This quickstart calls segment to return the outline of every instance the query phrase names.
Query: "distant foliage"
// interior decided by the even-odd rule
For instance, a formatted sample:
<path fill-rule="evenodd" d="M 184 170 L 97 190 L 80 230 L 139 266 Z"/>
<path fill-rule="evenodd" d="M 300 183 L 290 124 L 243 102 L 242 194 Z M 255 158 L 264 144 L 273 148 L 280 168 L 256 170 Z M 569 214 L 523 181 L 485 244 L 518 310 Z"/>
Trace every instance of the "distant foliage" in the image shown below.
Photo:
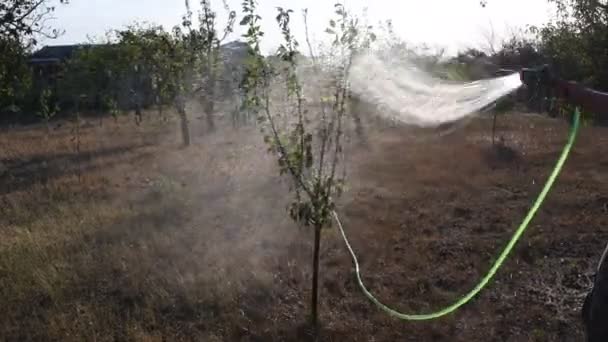
<path fill-rule="evenodd" d="M 106 40 L 97 44 L 83 45 L 60 69 L 58 82 L 50 84 L 42 76 L 30 82 L 30 70 L 26 62 L 29 47 L 36 42 L 32 40 L 36 35 L 56 36 L 60 32 L 51 30 L 44 26 L 44 20 L 54 10 L 53 1 L 9 1 L 0 5 L 0 46 L 3 52 L 0 56 L 0 111 L 41 112 L 39 99 L 45 89 L 53 89 L 53 99 L 64 111 L 74 109 L 118 114 L 119 110 L 134 110 L 140 119 L 142 110 L 155 104 L 162 116 L 164 106 L 174 105 L 183 113 L 187 99 L 198 99 L 202 105 L 210 128 L 214 127 L 213 114 L 223 67 L 220 54 L 220 45 L 232 31 L 236 18 L 236 12 L 230 10 L 225 1 L 224 7 L 228 14 L 226 25 L 220 26 L 217 22 L 217 15 L 211 8 L 211 0 L 201 0 L 198 24 L 194 24 L 190 3 L 186 0 L 186 11 L 181 24 L 166 32 L 161 26 L 134 24 L 124 29 L 110 31 Z M 57 4 L 66 2 L 58 0 Z"/>
<path fill-rule="evenodd" d="M 599 90 L 608 90 L 608 36 L 608 3 L 604 0 L 591 1 L 587 0 L 548 0 L 549 3 L 555 5 L 557 12 L 557 16 L 545 25 L 530 27 L 528 31 L 532 36 L 531 40 L 516 36 L 506 41 L 494 57 L 500 65 L 510 64 L 514 66 L 531 66 L 543 63 L 549 63 L 554 71 L 558 73 L 562 78 L 578 81 Z"/>
<path fill-rule="evenodd" d="M 56 37 L 61 33 L 53 29 L 48 26 L 48 20 L 54 11 L 57 4 L 69 3 L 67 0 L 3 0 L 0 4 L 0 37 L 15 39 L 27 44 L 36 45 L 36 35 L 41 35 L 52 38 Z"/>
<path fill-rule="evenodd" d="M 25 58 L 26 51 L 22 44 L 17 40 L 9 37 L 0 37 L 0 121 L 2 121 L 1 115 L 13 117 L 28 106 L 31 85 L 31 74 Z"/>
<path fill-rule="evenodd" d="M 588 85 L 600 90 L 608 90 L 608 46 L 608 4 L 604 1 L 570 0 L 551 0 L 558 8 L 558 18 L 549 24 L 536 30 L 540 41 L 540 50 L 549 60 L 554 67 L 560 74 L 567 78 L 583 82 Z"/>
<path fill-rule="evenodd" d="M 0 4 L 0 121 L 15 121 L 19 115 L 25 111 L 35 109 L 38 96 L 32 93 L 31 74 L 26 62 L 29 51 L 37 45 L 37 37 L 42 36 L 50 38 L 55 38 L 61 33 L 51 27 L 49 22 L 56 5 L 68 2 L 64 0 L 2 0 Z"/>

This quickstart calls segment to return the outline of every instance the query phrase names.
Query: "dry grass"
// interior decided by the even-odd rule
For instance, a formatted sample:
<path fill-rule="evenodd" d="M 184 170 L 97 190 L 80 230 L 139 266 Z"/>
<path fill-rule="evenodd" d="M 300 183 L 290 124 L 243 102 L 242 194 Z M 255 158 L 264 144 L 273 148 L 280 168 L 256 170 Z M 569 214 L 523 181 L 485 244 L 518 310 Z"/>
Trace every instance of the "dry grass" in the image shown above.
<path fill-rule="evenodd" d="M 134 340 L 151 341 L 165 339 L 224 340 L 232 331 L 221 328 L 225 320 L 249 322 L 245 312 L 252 316 L 264 317 L 254 298 L 264 299 L 268 285 L 273 282 L 272 274 L 259 265 L 276 256 L 274 244 L 290 244 L 294 234 L 271 231 L 279 224 L 288 224 L 278 203 L 281 186 L 272 177 L 272 160 L 264 157 L 263 147 L 254 129 L 195 138 L 199 142 L 187 150 L 182 149 L 172 131 L 173 123 L 164 124 L 153 119 L 140 128 L 124 118 L 118 124 L 108 121 L 104 127 L 86 123 L 82 133 L 80 154 L 75 152 L 71 128 L 66 123 L 53 130 L 48 138 L 42 128 L 5 131 L 2 135 L 3 154 L 0 158 L 7 169 L 2 176 L 2 237 L 0 245 L 0 286 L 2 306 L 11 310 L 0 321 L 0 336 L 20 340 Z M 249 304 L 239 297 L 244 293 L 252 293 L 254 301 Z"/>
<path fill-rule="evenodd" d="M 164 123 L 151 116 L 140 128 L 124 117 L 118 124 L 108 119 L 101 128 L 95 120 L 83 128 L 80 154 L 75 154 L 70 127 L 65 123 L 46 138 L 44 126 L 7 130 L 0 133 L 0 289 L 0 339 L 10 341 L 158 341 L 175 340 L 218 341 L 296 341 L 309 339 L 304 324 L 308 310 L 310 263 L 310 232 L 299 231 L 288 219 L 283 206 L 287 187 L 276 175 L 273 157 L 267 154 L 256 128 L 223 129 L 213 135 L 203 134 L 202 121 L 193 120 L 194 146 L 181 149 L 176 122 Z M 566 127 L 537 117 L 532 128 L 526 118 L 512 118 L 501 130 L 521 158 L 506 161 L 487 151 L 489 124 L 481 119 L 445 137 L 421 140 L 408 129 L 395 127 L 369 131 L 371 146 L 351 151 L 350 187 L 341 209 L 354 246 L 360 255 L 366 281 L 385 300 L 411 312 L 440 307 L 468 289 L 485 269 L 537 192 L 563 140 Z M 521 247 L 491 289 L 458 314 L 438 322 L 411 324 L 391 320 L 364 300 L 352 279 L 349 257 L 332 229 L 323 237 L 321 313 L 324 340 L 382 341 L 405 340 L 574 340 L 582 336 L 574 310 L 586 286 L 582 280 L 572 280 L 572 275 L 587 273 L 603 246 L 606 233 L 602 192 L 606 188 L 605 167 L 597 142 L 606 140 L 603 130 L 586 129 L 556 191 Z M 557 268 L 563 266 L 563 274 L 554 275 Z"/>

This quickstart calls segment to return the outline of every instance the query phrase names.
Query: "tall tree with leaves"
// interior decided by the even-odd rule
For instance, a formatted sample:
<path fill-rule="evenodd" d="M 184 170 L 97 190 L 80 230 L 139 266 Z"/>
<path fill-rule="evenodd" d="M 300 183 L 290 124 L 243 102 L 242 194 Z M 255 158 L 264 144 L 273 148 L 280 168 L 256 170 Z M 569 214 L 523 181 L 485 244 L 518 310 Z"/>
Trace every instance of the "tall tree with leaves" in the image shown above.
<path fill-rule="evenodd" d="M 126 70 L 128 89 L 135 112 L 136 123 L 142 120 L 142 108 L 154 102 L 158 105 L 163 106 L 157 101 L 166 95 L 164 91 L 171 75 L 167 74 L 171 64 L 178 62 L 170 57 L 170 52 L 173 47 L 169 34 L 159 26 L 151 26 L 133 25 L 127 29 L 117 32 L 119 43 L 126 59 L 128 70 Z"/>
<path fill-rule="evenodd" d="M 117 32 L 120 55 L 121 74 L 123 78 L 121 83 L 126 84 L 126 90 L 137 97 L 131 99 L 131 104 L 136 104 L 135 109 L 141 111 L 143 103 L 155 103 L 161 116 L 165 105 L 174 105 L 180 121 L 183 143 L 185 147 L 191 144 L 189 122 L 186 110 L 186 100 L 195 94 L 199 56 L 198 39 L 191 29 L 191 13 L 185 15 L 182 26 L 175 26 L 172 32 L 167 32 L 159 26 L 151 26 L 133 25 L 126 30 Z"/>
<path fill-rule="evenodd" d="M 17 113 L 21 111 L 24 103 L 27 99 L 28 94 L 31 84 L 31 75 L 25 59 L 26 50 L 22 44 L 16 39 L 9 37 L 0 37 L 0 113 L 6 112 Z"/>
<path fill-rule="evenodd" d="M 57 4 L 69 3 L 67 0 L 5 0 L 0 3 L 0 37 L 9 37 L 20 40 L 31 39 L 35 39 L 30 42 L 36 45 L 35 36 L 40 35 L 51 38 L 56 38 L 60 33 L 60 31 L 50 28 L 47 23 L 55 9 Z"/>
<path fill-rule="evenodd" d="M 562 77 L 582 82 L 587 85 L 599 90 L 608 90 L 608 71 L 606 67 L 608 63 L 608 2 L 604 0 L 547 0 L 556 6 L 558 15 L 556 19 L 547 24 L 540 27 L 533 27 L 532 32 L 537 34 L 540 53 L 546 57 L 552 65 L 553 69 Z"/>
<path fill-rule="evenodd" d="M 234 25 L 236 18 L 236 12 L 231 10 L 225 0 L 223 0 L 223 6 L 228 15 L 227 21 L 223 28 L 219 28 L 217 22 L 217 14 L 212 8 L 211 0 L 200 0 L 200 10 L 198 16 L 199 25 L 196 29 L 192 23 L 192 12 L 189 1 L 186 0 L 187 14 L 184 20 L 184 26 L 186 30 L 187 41 L 190 45 L 188 50 L 193 53 L 194 61 L 197 65 L 197 86 L 196 91 L 203 106 L 206 118 L 207 126 L 210 130 L 215 130 L 214 114 L 217 88 L 218 84 L 218 77 L 220 70 L 220 47 L 222 43 L 233 31 Z"/>
<path fill-rule="evenodd" d="M 0 112 L 19 112 L 26 101 L 34 99 L 26 99 L 31 85 L 31 77 L 26 61 L 26 55 L 32 47 L 36 45 L 38 36 L 43 36 L 55 39 L 61 32 L 52 28 L 47 24 L 57 4 L 68 3 L 64 0 L 5 0 L 0 2 Z"/>

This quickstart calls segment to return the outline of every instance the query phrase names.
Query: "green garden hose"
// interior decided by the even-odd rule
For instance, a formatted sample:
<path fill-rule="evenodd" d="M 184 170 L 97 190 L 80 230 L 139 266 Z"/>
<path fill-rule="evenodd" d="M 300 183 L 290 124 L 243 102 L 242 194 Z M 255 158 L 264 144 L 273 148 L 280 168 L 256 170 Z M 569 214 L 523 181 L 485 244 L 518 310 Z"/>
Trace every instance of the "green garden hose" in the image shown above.
<path fill-rule="evenodd" d="M 438 311 L 425 314 L 404 314 L 393 309 L 380 302 L 364 285 L 361 277 L 359 264 L 356 256 L 347 238 L 342 225 L 336 212 L 334 210 L 333 215 L 347 247 L 352 257 L 355 268 L 356 276 L 359 286 L 367 298 L 382 310 L 392 316 L 402 320 L 415 321 L 429 320 L 436 319 L 454 312 L 455 311 L 472 300 L 481 290 L 485 288 L 497 272 L 527 228 L 536 213 L 543 203 L 548 193 L 551 189 L 564 164 L 575 141 L 578 132 L 580 119 L 580 111 L 576 109 L 573 117 L 573 121 L 568 140 L 554 168 L 541 192 L 526 216 L 508 243 L 492 266 L 489 271 L 473 289 L 454 303 Z"/>

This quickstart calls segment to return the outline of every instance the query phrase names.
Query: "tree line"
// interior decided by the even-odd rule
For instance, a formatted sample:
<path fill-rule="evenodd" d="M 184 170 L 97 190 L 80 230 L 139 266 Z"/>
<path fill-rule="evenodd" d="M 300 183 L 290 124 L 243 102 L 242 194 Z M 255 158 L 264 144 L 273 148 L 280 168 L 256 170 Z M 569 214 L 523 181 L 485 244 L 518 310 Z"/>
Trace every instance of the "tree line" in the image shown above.
<path fill-rule="evenodd" d="M 48 36 L 57 35 L 57 31 L 48 31 L 42 24 L 54 9 L 52 0 L 24 1 L 16 0 L 12 3 L 0 4 L 0 49 L 0 114 L 6 120 L 22 119 L 29 121 L 38 118 L 49 119 L 53 116 L 66 115 L 73 111 L 87 110 L 103 115 L 107 113 L 117 114 L 124 110 L 134 111 L 136 120 L 141 120 L 142 110 L 155 106 L 162 117 L 165 107 L 172 106 L 185 121 L 185 99 L 195 99 L 201 102 L 209 129 L 213 130 L 215 125 L 212 114 L 214 110 L 214 99 L 219 95 L 229 96 L 227 82 L 232 81 L 229 66 L 224 65 L 220 51 L 221 45 L 233 30 L 237 14 L 224 3 L 229 18 L 222 26 L 217 23 L 217 13 L 212 10 L 210 0 L 201 0 L 198 14 L 198 24 L 194 24 L 192 11 L 187 0 L 182 23 L 169 31 L 160 26 L 135 24 L 124 29 L 108 31 L 105 40 L 91 44 L 79 45 L 61 65 L 58 70 L 51 70 L 52 78 L 35 65 L 28 65 L 28 58 L 37 46 L 35 37 L 41 33 Z"/>
<path fill-rule="evenodd" d="M 33 73 L 27 59 L 37 46 L 36 38 L 42 36 L 53 38 L 62 33 L 48 26 L 47 20 L 57 6 L 68 5 L 65 0 L 11 0 L 0 3 L 0 111 L 0 115 L 5 122 L 19 118 L 28 120 L 45 118 L 51 108 L 57 109 L 57 115 L 76 107 L 93 109 L 101 113 L 116 113 L 120 110 L 133 110 L 140 115 L 142 108 L 156 106 L 161 116 L 166 106 L 176 105 L 179 111 L 179 101 L 182 97 L 199 99 L 205 108 L 207 125 L 213 130 L 214 123 L 211 115 L 221 70 L 220 45 L 233 30 L 237 14 L 224 3 L 229 21 L 219 26 L 216 13 L 212 10 L 210 0 L 200 1 L 199 23 L 194 27 L 193 14 L 187 1 L 182 23 L 169 31 L 157 26 L 132 25 L 126 29 L 110 31 L 104 44 L 85 46 L 63 67 L 60 80 L 51 85 Z M 608 5 L 606 1 L 570 0 L 547 0 L 557 7 L 557 16 L 544 26 L 527 28 L 526 35 L 513 36 L 505 40 L 494 50 L 470 49 L 463 51 L 447 63 L 439 61 L 435 56 L 425 55 L 419 60 L 427 67 L 432 66 L 448 78 L 459 79 L 472 79 L 490 76 L 487 69 L 474 63 L 482 58 L 490 61 L 495 68 L 509 68 L 514 69 L 548 63 L 563 78 L 579 81 L 598 90 L 608 90 L 608 69 L 604 67 L 608 61 Z M 397 40 L 389 25 L 387 35 Z M 492 6 L 491 2 L 483 2 L 483 6 Z M 229 92 L 229 86 L 225 85 L 224 92 Z M 392 47 L 400 47 L 395 41 Z M 233 80 L 239 85 L 242 80 Z"/>

